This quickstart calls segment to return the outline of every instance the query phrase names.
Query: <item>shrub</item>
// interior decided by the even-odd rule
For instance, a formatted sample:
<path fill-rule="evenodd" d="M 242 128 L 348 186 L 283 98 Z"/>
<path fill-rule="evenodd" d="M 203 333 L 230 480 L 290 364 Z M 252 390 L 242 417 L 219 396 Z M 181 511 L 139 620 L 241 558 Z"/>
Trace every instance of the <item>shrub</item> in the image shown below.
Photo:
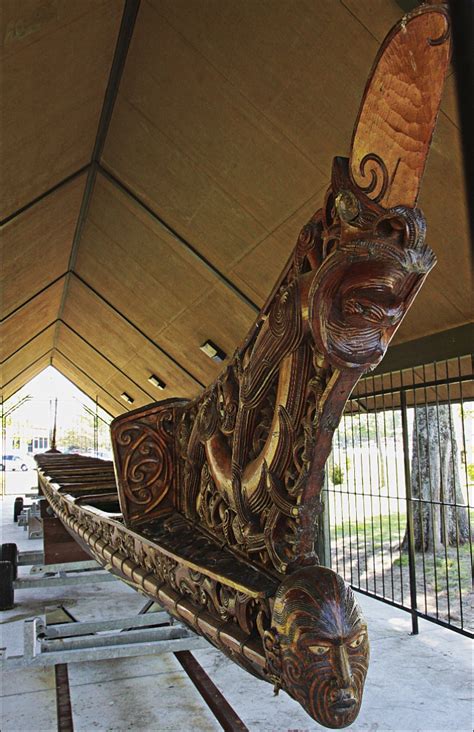
<path fill-rule="evenodd" d="M 330 477 L 333 484 L 335 485 L 339 485 L 343 483 L 345 475 L 344 469 L 338 464 L 334 464 L 332 468 Z"/>

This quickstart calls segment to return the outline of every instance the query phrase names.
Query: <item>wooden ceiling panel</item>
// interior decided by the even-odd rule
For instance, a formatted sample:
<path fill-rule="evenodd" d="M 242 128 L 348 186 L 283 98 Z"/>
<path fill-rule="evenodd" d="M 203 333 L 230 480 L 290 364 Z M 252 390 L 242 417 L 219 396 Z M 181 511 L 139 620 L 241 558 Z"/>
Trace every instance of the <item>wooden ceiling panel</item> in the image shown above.
<path fill-rule="evenodd" d="M 64 285 L 64 278 L 62 278 L 3 321 L 0 325 L 0 362 L 7 358 L 40 332 L 50 325 L 57 319 Z"/>
<path fill-rule="evenodd" d="M 15 394 L 20 389 L 26 385 L 31 380 L 40 373 L 48 366 L 50 365 L 51 355 L 46 355 L 37 362 L 33 363 L 22 372 L 18 372 L 14 379 L 8 383 L 4 389 L 0 389 L 1 396 L 4 402 L 5 401 Z"/>
<path fill-rule="evenodd" d="M 75 271 L 97 290 L 105 292 L 109 301 L 153 337 L 168 323 L 212 285 L 215 276 L 159 224 L 104 178 L 98 177 L 77 257 Z"/>
<path fill-rule="evenodd" d="M 98 403 L 101 407 L 111 415 L 115 417 L 127 411 L 127 406 L 124 401 L 123 405 L 112 397 L 91 378 L 80 370 L 75 364 L 57 352 L 54 352 L 52 358 L 52 365 L 87 396 Z"/>
<path fill-rule="evenodd" d="M 103 165 L 118 179 L 115 184 L 99 169 L 76 259 L 76 275 L 68 278 L 64 308 L 60 313 L 64 279 L 54 283 L 66 270 L 86 175 L 74 179 L 18 215 L 4 227 L 2 297 L 0 306 L 3 371 L 16 389 L 43 349 L 53 348 L 52 333 L 57 333 L 57 367 L 93 398 L 98 392 L 107 411 L 118 415 L 129 408 L 119 397 L 123 390 L 135 398 L 134 407 L 173 395 L 192 397 L 221 371 L 198 347 L 209 338 L 231 357 L 256 315 L 211 269 L 215 267 L 260 306 L 264 303 L 295 244 L 300 229 L 324 200 L 333 155 L 347 154 L 362 92 L 380 41 L 402 12 L 396 0 L 263 0 L 240 3 L 230 0 L 142 0 L 103 156 Z M 3 217 L 24 206 L 90 161 L 124 4 L 123 0 L 4 0 L 0 55 L 6 60 L 2 78 L 8 98 L 2 121 L 4 203 Z M 439 262 L 394 339 L 399 344 L 469 321 L 470 268 L 454 79 L 447 84 L 420 199 L 428 224 L 428 238 Z M 136 194 L 212 264 L 207 266 L 132 197 Z M 146 380 L 153 373 L 168 384 L 164 391 L 155 390 Z M 47 328 L 60 315 L 66 324 Z"/>
<path fill-rule="evenodd" d="M 15 377 L 40 359 L 50 354 L 53 347 L 55 329 L 55 325 L 52 325 L 37 336 L 31 341 L 0 365 L 0 386 L 8 387 L 9 383 L 15 380 Z"/>
<path fill-rule="evenodd" d="M 204 384 L 210 383 L 222 369 L 222 364 L 216 364 L 200 350 L 200 346 L 208 339 L 215 343 L 230 357 L 243 340 L 256 317 L 255 312 L 245 304 L 235 295 L 222 285 L 218 284 L 193 305 L 192 309 L 186 311 L 176 318 L 171 325 L 159 334 L 159 342 L 172 356 L 182 363 L 187 364 Z"/>
<path fill-rule="evenodd" d="M 90 12 L 101 0 L 83 0 L 79 3 L 63 2 L 56 0 L 50 0 L 46 2 L 38 2 L 34 0 L 2 0 L 2 24 L 3 32 L 0 38 L 0 57 L 4 59 L 23 51 L 30 45 L 38 42 Z"/>
<path fill-rule="evenodd" d="M 106 163 L 108 168 L 137 193 L 146 204 L 157 211 L 167 223 L 187 239 L 216 266 L 223 269 L 232 261 L 234 256 L 239 256 L 265 235 L 265 229 L 218 187 L 158 131 L 144 122 L 139 113 L 124 100 L 119 100 L 115 108 L 128 108 L 121 116 L 120 124 L 113 125 L 113 136 L 109 134 L 106 145 Z"/>
<path fill-rule="evenodd" d="M 26 301 L 66 272 L 68 268 L 69 257 L 85 184 L 85 175 L 81 175 L 42 200 L 11 221 L 3 227 L 0 242 L 0 260 L 2 264 L 0 279 L 1 300 L 0 305 L 0 318 L 2 319 Z"/>
<path fill-rule="evenodd" d="M 458 104 L 455 75 L 452 72 L 446 81 L 442 100 L 441 109 L 442 111 L 459 130 L 460 124 L 458 109 Z"/>
<path fill-rule="evenodd" d="M 145 391 L 135 384 L 106 359 L 85 342 L 64 324 L 60 324 L 56 338 L 55 347 L 62 355 L 67 357 L 75 363 L 80 369 L 89 374 L 111 394 L 120 401 L 122 392 L 128 393 L 134 400 L 137 407 L 150 403 L 153 399 Z"/>
<path fill-rule="evenodd" d="M 142 4 L 104 154 L 105 164 L 143 197 L 166 221 L 191 240 L 196 247 L 217 265 L 227 267 L 310 197 L 322 184 L 323 173 L 291 142 L 199 53 L 148 4 Z M 229 240 L 227 233 L 236 225 L 239 241 Z M 204 213 L 210 217 L 207 227 L 201 207 L 209 202 Z M 175 204 L 177 190 L 181 193 Z M 152 174 L 155 181 L 150 185 Z"/>
<path fill-rule="evenodd" d="M 403 14 L 403 11 L 400 4 L 395 0 L 342 0 L 344 5 L 359 21 L 377 40 L 379 44 L 383 41 L 387 33 L 393 25 L 399 21 Z"/>
<path fill-rule="evenodd" d="M 322 205 L 324 200 L 327 184 L 299 209 L 237 263 L 231 272 L 231 279 L 258 304 L 262 306 L 273 288 L 294 249 L 301 229 Z"/>
<path fill-rule="evenodd" d="M 67 0 L 56 0 L 46 3 L 22 1 L 10 4 L 6 30 L 3 34 L 5 55 L 1 78 L 4 96 L 8 91 L 8 103 L 3 107 L 1 141 L 2 177 L 4 188 L 0 218 L 5 218 L 89 162 L 94 143 L 123 8 L 123 0 L 98 0 L 94 2 L 72 3 Z"/>
<path fill-rule="evenodd" d="M 468 226 L 464 197 L 462 161 L 457 129 L 446 116 L 440 115 L 433 139 L 420 196 L 419 205 L 427 219 L 427 242 L 435 252 L 438 262 L 430 274 L 394 339 L 394 343 L 400 343 L 459 326 L 470 321 L 472 317 L 471 285 L 471 265 Z"/>
<path fill-rule="evenodd" d="M 177 394 L 184 396 L 195 396 L 199 389 L 199 383 L 157 348 L 139 332 L 130 325 L 96 295 L 77 279 L 73 278 L 69 286 L 63 314 L 63 320 L 94 347 L 147 390 L 149 386 L 147 380 L 150 374 L 154 373 L 167 384 L 167 389 L 159 394 L 160 399 Z M 192 364 L 188 364 L 189 372 L 192 368 Z"/>
<path fill-rule="evenodd" d="M 258 110 L 327 177 L 330 171 L 333 156 L 348 154 L 352 130 L 369 69 L 379 45 L 370 33 L 342 3 L 326 0 L 295 2 L 284 0 L 262 0 L 258 2 L 236 3 L 232 0 L 205 0 L 195 3 L 184 0 L 152 0 L 156 9 L 223 77 L 234 88 Z M 304 176 L 296 155 L 290 163 L 292 170 Z M 270 167 L 262 188 L 268 190 L 272 176 Z M 312 193 L 320 187 L 314 185 Z"/>

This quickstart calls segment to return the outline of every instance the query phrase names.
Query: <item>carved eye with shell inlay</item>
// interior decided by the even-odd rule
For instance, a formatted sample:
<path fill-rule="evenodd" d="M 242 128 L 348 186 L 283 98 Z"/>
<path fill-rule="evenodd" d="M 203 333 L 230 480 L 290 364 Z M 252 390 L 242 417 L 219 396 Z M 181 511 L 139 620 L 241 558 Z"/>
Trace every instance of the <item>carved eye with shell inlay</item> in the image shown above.
<path fill-rule="evenodd" d="M 365 631 L 362 633 L 349 643 L 350 648 L 357 648 L 362 644 L 365 639 L 366 635 Z"/>
<path fill-rule="evenodd" d="M 319 645 L 311 645 L 313 646 L 309 646 L 309 651 L 315 655 L 320 656 L 327 654 L 329 652 L 330 648 L 329 646 Z"/>

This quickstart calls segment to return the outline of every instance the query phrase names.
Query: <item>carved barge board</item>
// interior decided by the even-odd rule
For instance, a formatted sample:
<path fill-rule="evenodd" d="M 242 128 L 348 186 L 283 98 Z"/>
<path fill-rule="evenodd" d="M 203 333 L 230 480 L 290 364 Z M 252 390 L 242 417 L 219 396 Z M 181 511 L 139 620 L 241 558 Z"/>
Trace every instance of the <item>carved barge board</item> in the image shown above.
<path fill-rule="evenodd" d="M 366 89 L 354 133 L 350 159 L 335 158 L 331 184 L 322 207 L 302 229 L 293 254 L 249 334 L 220 377 L 195 400 L 171 399 L 121 416 L 111 424 L 117 486 L 112 478 L 112 464 L 74 456 L 38 455 L 42 490 L 64 525 L 99 562 L 185 622 L 249 672 L 289 692 L 320 724 L 337 729 L 353 722 L 360 708 L 369 656 L 367 629 L 351 589 L 334 572 L 319 565 L 314 545 L 325 466 L 346 401 L 361 375 L 376 366 L 436 259 L 425 242 L 425 221 L 415 206 L 436 117 L 449 56 L 449 21 L 444 6 L 424 6 L 403 19 L 389 35 L 378 55 Z"/>

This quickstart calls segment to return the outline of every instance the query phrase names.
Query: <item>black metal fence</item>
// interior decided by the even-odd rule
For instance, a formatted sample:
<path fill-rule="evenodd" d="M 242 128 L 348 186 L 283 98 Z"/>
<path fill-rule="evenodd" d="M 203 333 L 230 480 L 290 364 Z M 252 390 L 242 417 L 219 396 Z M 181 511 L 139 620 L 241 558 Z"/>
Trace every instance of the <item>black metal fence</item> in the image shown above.
<path fill-rule="evenodd" d="M 467 635 L 474 635 L 474 610 L 472 600 L 472 536 L 474 476 L 474 456 L 472 442 L 474 421 L 472 357 L 462 357 L 402 371 L 363 378 L 352 395 L 334 441 L 332 454 L 327 466 L 323 536 L 325 543 L 326 562 L 356 589 L 412 612 L 413 633 L 418 632 L 418 616 L 423 617 Z"/>

